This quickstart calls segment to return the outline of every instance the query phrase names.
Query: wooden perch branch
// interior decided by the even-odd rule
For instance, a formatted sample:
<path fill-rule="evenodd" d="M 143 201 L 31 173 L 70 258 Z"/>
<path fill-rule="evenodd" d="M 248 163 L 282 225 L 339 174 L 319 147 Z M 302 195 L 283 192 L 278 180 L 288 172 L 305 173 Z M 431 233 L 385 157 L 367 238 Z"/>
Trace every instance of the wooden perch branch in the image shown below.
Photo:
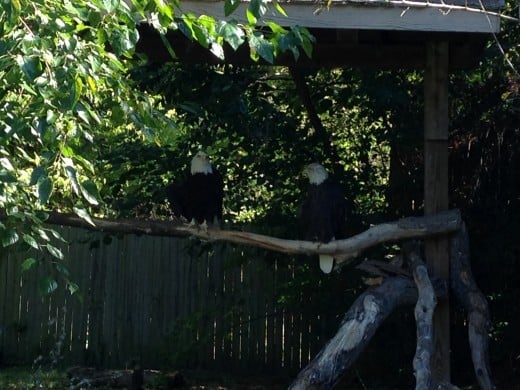
<path fill-rule="evenodd" d="M 411 279 L 397 276 L 388 278 L 379 286 L 371 288 L 358 297 L 346 314 L 337 333 L 305 368 L 299 374 L 288 389 L 331 389 L 345 373 L 366 346 L 384 319 L 398 307 L 404 305 L 413 304 L 417 299 L 417 290 Z M 443 290 L 441 286 L 437 292 L 442 296 Z"/>
<path fill-rule="evenodd" d="M 467 232 L 464 223 L 459 231 L 451 241 L 451 285 L 455 298 L 463 307 L 466 311 L 468 316 L 468 323 L 469 341 L 475 373 L 481 389 L 486 390 L 495 389 L 491 379 L 488 358 L 488 334 L 490 322 L 490 315 L 487 301 L 484 295 L 478 288 L 471 271 L 469 257 L 469 241 Z"/>
<path fill-rule="evenodd" d="M 419 255 L 419 244 L 414 242 L 409 244 L 403 245 L 403 251 L 410 262 L 413 273 L 414 280 L 418 291 L 418 299 L 415 308 L 415 316 L 417 327 L 417 339 L 416 352 L 413 360 L 413 364 L 416 380 L 416 390 L 429 390 L 432 384 L 431 367 L 431 357 L 433 350 L 433 314 L 436 303 L 436 298 L 433 286 L 428 275 L 427 267 Z"/>
<path fill-rule="evenodd" d="M 50 213 L 47 223 L 69 226 L 73 226 L 102 231 L 167 236 L 192 236 L 209 241 L 224 241 L 253 246 L 284 253 L 301 254 L 330 254 L 338 256 L 337 263 L 341 263 L 356 256 L 363 251 L 375 245 L 383 243 L 450 233 L 459 229 L 461 224 L 460 212 L 456 210 L 450 210 L 436 214 L 422 217 L 409 217 L 393 222 L 376 225 L 361 233 L 348 239 L 336 240 L 326 244 L 314 242 L 284 239 L 240 231 L 224 230 L 213 228 L 203 229 L 197 226 L 191 226 L 179 220 L 169 221 L 129 219 L 115 220 L 92 218 L 95 227 L 73 214 Z"/>

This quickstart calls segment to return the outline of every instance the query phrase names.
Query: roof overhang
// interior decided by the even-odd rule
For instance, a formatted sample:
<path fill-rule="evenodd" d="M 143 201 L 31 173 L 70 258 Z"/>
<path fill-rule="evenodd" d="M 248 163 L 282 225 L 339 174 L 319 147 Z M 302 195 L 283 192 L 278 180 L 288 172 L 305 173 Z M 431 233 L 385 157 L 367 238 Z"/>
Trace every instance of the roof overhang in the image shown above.
<path fill-rule="evenodd" d="M 283 53 L 277 57 L 275 65 L 292 65 L 296 64 L 329 67 L 355 66 L 385 68 L 423 68 L 425 64 L 426 42 L 441 41 L 449 42 L 450 69 L 473 67 L 478 60 L 485 44 L 492 34 L 500 31 L 500 16 L 493 12 L 489 13 L 481 12 L 477 6 L 481 2 L 494 11 L 503 5 L 503 0 L 442 0 L 432 0 L 428 2 L 401 0 L 332 1 L 330 8 L 313 0 L 293 0 L 288 2 L 279 0 L 288 17 L 275 12 L 274 7 L 265 15 L 265 19 L 287 27 L 296 25 L 306 27 L 316 39 L 311 59 L 302 54 L 297 61 L 288 53 Z M 209 15 L 219 20 L 245 21 L 248 1 L 242 2 L 234 13 L 228 16 L 224 15 L 224 1 L 215 0 L 180 0 L 180 10 L 183 14 L 191 13 L 197 16 Z M 204 63 L 215 64 L 224 62 L 196 43 L 189 40 L 179 31 L 169 31 L 167 36 L 180 61 L 190 63 Z M 163 62 L 173 60 L 162 43 L 158 33 L 150 26 L 143 24 L 140 29 L 141 38 L 138 44 L 138 51 L 146 53 L 152 61 Z M 248 45 L 243 45 L 236 52 L 225 45 L 225 62 L 241 65 L 249 65 L 254 63 L 250 58 Z"/>
<path fill-rule="evenodd" d="M 283 26 L 304 26 L 310 28 L 411 31 L 456 32 L 483 33 L 500 32 L 500 17 L 496 14 L 483 12 L 479 6 L 472 6 L 458 5 L 459 2 L 431 2 L 396 0 L 332 1 L 329 6 L 312 1 L 298 0 L 289 2 L 279 1 L 287 13 L 287 17 L 275 11 L 274 7 L 265 15 L 265 19 Z M 249 1 L 242 2 L 234 13 L 228 16 L 224 14 L 223 1 L 182 0 L 180 8 L 183 12 L 198 15 L 210 15 L 220 20 L 235 20 L 245 22 L 245 17 Z"/>

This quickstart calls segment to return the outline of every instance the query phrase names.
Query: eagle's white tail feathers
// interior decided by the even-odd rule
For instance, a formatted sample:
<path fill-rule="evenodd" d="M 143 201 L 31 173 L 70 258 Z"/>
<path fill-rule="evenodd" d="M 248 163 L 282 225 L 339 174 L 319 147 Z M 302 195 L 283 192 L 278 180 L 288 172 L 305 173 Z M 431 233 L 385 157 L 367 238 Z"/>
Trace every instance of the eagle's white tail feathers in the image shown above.
<path fill-rule="evenodd" d="M 322 254 L 320 254 L 319 257 L 320 268 L 323 272 L 327 274 L 331 272 L 333 268 L 334 263 L 334 259 L 332 255 Z"/>

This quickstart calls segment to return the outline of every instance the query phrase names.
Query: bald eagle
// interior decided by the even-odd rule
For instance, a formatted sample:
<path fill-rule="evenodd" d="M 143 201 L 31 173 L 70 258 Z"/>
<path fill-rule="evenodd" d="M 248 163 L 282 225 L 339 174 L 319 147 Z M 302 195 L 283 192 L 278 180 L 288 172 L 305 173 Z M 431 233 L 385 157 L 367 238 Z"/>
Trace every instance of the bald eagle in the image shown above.
<path fill-rule="evenodd" d="M 200 150 L 191 161 L 190 175 L 181 183 L 173 183 L 166 187 L 166 193 L 170 204 L 170 208 L 176 216 L 182 216 L 192 223 L 194 221 L 200 224 L 206 223 L 218 225 L 222 218 L 223 196 L 223 181 L 221 176 L 215 168 L 210 162 L 207 154 Z"/>
<path fill-rule="evenodd" d="M 343 238 L 346 212 L 346 201 L 342 189 L 339 184 L 330 178 L 325 168 L 320 163 L 312 163 L 305 168 L 304 174 L 309 180 L 309 186 L 307 194 L 300 211 L 300 222 L 302 234 L 302 238 L 309 241 L 315 241 L 325 243 L 335 239 Z M 330 273 L 333 267 L 334 261 L 333 256 L 322 254 L 319 257 L 320 267 L 324 273 Z"/>

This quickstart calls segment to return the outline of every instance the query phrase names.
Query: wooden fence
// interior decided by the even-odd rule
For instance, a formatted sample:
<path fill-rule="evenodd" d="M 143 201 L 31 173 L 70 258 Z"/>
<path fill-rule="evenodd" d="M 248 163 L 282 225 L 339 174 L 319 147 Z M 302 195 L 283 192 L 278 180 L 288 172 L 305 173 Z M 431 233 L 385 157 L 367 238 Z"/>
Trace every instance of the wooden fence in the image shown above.
<path fill-rule="evenodd" d="M 292 268 L 287 266 L 288 257 L 280 256 L 283 260 L 267 261 L 260 256 L 245 259 L 244 248 L 223 244 L 209 244 L 190 239 L 128 235 L 118 238 L 74 228 L 62 228 L 62 234 L 69 243 L 62 245 L 71 279 L 80 286 L 81 295 L 71 295 L 62 288 L 44 297 L 37 287 L 43 278 L 52 272 L 46 266 L 22 272 L 21 263 L 26 256 L 4 253 L 0 259 L 0 363 L 32 363 L 40 356 L 43 362 L 58 360 L 67 365 L 84 364 L 108 367 L 124 367 L 130 360 L 139 359 L 145 367 L 162 368 L 169 367 L 238 370 L 245 371 L 294 372 L 307 363 L 322 346 L 328 336 L 338 327 L 338 320 L 312 311 L 312 296 L 303 296 L 288 309 L 277 303 L 281 290 L 293 277 Z"/>

